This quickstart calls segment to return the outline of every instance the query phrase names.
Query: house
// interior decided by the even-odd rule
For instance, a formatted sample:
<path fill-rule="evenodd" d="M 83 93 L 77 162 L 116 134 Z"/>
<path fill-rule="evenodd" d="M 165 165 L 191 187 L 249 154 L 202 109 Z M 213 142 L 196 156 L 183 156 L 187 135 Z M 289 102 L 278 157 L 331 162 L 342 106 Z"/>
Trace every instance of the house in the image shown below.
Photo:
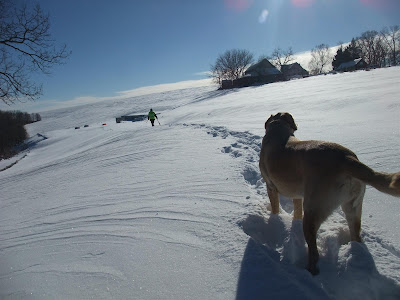
<path fill-rule="evenodd" d="M 282 75 L 282 73 L 266 59 L 264 59 L 251 66 L 245 71 L 245 75 L 252 77 L 256 77 L 260 78 L 267 77 L 273 77 Z"/>
<path fill-rule="evenodd" d="M 246 80 L 252 84 L 265 84 L 284 80 L 284 77 L 281 72 L 266 59 L 264 59 L 249 67 L 245 72 L 245 76 Z"/>
<path fill-rule="evenodd" d="M 309 72 L 303 68 L 298 62 L 291 64 L 282 66 L 281 71 L 286 80 L 289 80 L 295 78 L 302 78 L 307 77 L 309 76 Z"/>
<path fill-rule="evenodd" d="M 283 74 L 266 59 L 264 59 L 259 62 L 249 67 L 245 72 L 243 77 L 233 80 L 223 80 L 221 83 L 221 89 L 237 88 L 250 86 L 257 84 L 263 84 L 275 82 L 284 80 Z"/>
<path fill-rule="evenodd" d="M 361 58 L 359 58 L 354 60 L 340 64 L 335 70 L 335 71 L 339 71 L 344 72 L 357 70 L 366 68 L 369 65 Z"/>

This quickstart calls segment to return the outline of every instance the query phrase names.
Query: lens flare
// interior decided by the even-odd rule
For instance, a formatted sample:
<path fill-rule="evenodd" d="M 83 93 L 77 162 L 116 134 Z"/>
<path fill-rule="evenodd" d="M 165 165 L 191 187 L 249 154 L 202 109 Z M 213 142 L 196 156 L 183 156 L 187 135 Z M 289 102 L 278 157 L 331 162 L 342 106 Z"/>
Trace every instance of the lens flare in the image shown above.
<path fill-rule="evenodd" d="M 301 7 L 305 8 L 310 6 L 316 1 L 314 0 L 291 0 L 291 1 L 294 6 Z"/>
<path fill-rule="evenodd" d="M 265 23 L 269 14 L 269 11 L 265 9 L 261 12 L 261 15 L 259 17 L 259 23 Z"/>
<path fill-rule="evenodd" d="M 232 10 L 237 12 L 241 12 L 246 10 L 252 5 L 253 1 L 254 0 L 224 0 L 225 6 L 230 10 Z"/>
<path fill-rule="evenodd" d="M 398 0 L 360 0 L 361 4 L 372 7 L 377 8 L 384 8 L 389 9 L 398 5 Z"/>

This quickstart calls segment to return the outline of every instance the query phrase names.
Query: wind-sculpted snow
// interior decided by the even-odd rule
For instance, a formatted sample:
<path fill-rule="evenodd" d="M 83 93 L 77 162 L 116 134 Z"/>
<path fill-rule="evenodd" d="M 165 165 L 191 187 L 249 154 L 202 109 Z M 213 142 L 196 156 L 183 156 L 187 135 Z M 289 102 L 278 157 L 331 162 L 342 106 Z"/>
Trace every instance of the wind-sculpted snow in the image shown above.
<path fill-rule="evenodd" d="M 368 188 L 365 196 L 362 232 L 363 243 L 350 242 L 346 221 L 339 209 L 321 226 L 317 241 L 320 252 L 320 275 L 313 277 L 304 269 L 307 251 L 300 221 L 292 221 L 292 204 L 290 199 L 281 198 L 281 214 L 277 217 L 270 214 L 265 186 L 258 168 L 259 153 L 266 117 L 278 111 L 290 111 L 294 116 L 299 129 L 296 135 L 302 139 L 323 139 L 340 143 L 352 149 L 363 162 L 380 171 L 399 171 L 400 106 L 396 105 L 400 90 L 399 68 L 324 76 L 228 91 L 217 91 L 207 88 L 182 90 L 111 101 L 49 112 L 42 115 L 43 121 L 27 126 L 31 137 L 40 134 L 46 137 L 29 145 L 18 162 L 0 172 L 0 298 L 9 299 L 340 299 L 400 299 L 400 253 L 398 215 L 398 199 Z M 115 123 L 114 117 L 131 113 L 145 113 L 152 107 L 159 115 L 160 124 L 153 127 L 147 121 Z M 10 161 L 0 163 L 8 167 Z"/>
<path fill-rule="evenodd" d="M 1 190 L 10 197 L 2 201 L 1 238 L 2 267 L 0 281 L 2 295 L 13 297 L 28 296 L 31 292 L 33 298 L 65 296 L 75 298 L 79 295 L 85 298 L 97 293 L 104 298 L 117 296 L 125 298 L 135 295 L 140 299 L 148 298 L 192 298 L 191 293 L 202 299 L 202 290 L 213 290 L 217 298 L 225 299 L 224 292 L 234 291 L 236 284 L 233 275 L 227 289 L 225 272 L 230 275 L 235 267 L 230 261 L 239 261 L 235 250 L 230 254 L 228 249 L 236 246 L 232 234 L 237 226 L 225 212 L 226 207 L 234 208 L 241 205 L 240 186 L 232 190 L 231 181 L 235 179 L 234 171 L 226 168 L 229 157 L 214 155 L 217 150 L 203 143 L 204 139 L 194 139 L 191 130 L 179 128 L 159 127 L 158 131 L 139 125 L 129 123 L 111 126 L 108 131 L 100 127 L 85 130 L 54 133 L 38 151 L 32 149 L 21 165 L 10 169 L 1 182 Z M 54 289 L 55 278 L 62 279 L 60 289 Z M 220 234 L 232 237 L 217 243 Z M 211 168 L 200 162 L 208 160 L 215 166 Z M 184 288 L 176 290 L 176 286 L 190 286 L 190 290 Z M 221 266 L 217 271 L 213 267 L 217 262 Z M 156 288 L 152 285 L 156 282 L 160 285 Z M 197 271 L 199 263 L 203 267 Z"/>

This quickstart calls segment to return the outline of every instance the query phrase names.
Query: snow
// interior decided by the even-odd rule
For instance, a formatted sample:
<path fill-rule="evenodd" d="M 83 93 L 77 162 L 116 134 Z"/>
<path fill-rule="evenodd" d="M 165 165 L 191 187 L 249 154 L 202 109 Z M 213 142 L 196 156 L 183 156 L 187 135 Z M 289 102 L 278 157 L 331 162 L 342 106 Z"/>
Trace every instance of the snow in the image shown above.
<path fill-rule="evenodd" d="M 317 236 L 320 253 L 320 275 L 312 276 L 304 269 L 307 251 L 300 221 L 292 221 L 292 205 L 289 199 L 281 198 L 282 214 L 271 217 L 265 187 L 258 169 L 258 158 L 265 121 L 270 114 L 288 110 L 294 117 L 299 129 L 295 135 L 301 139 L 322 139 L 343 144 L 356 152 L 360 160 L 377 170 L 393 173 L 400 170 L 400 106 L 398 98 L 400 87 L 399 66 L 385 69 L 321 76 L 248 88 L 220 91 L 211 86 L 177 90 L 111 100 L 41 113 L 42 121 L 26 127 L 33 139 L 29 147 L 17 159 L 1 162 L 0 183 L 0 299 L 321 299 L 400 299 L 400 232 L 398 199 L 368 187 L 364 200 L 362 235 L 364 243 L 351 242 L 343 214 L 338 210 L 324 223 Z M 161 124 L 151 128 L 149 121 L 115 123 L 116 116 L 146 112 L 152 107 L 158 115 Z"/>

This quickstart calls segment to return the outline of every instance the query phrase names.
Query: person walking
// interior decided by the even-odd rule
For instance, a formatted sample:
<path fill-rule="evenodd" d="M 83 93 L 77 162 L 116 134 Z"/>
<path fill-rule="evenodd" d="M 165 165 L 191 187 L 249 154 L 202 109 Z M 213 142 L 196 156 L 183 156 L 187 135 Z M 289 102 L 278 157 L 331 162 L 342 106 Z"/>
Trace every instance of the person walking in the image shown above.
<path fill-rule="evenodd" d="M 151 109 L 150 110 L 148 114 L 148 121 L 149 119 L 152 125 L 153 127 L 154 125 L 155 119 L 159 120 L 158 119 L 158 118 L 155 112 Z"/>

